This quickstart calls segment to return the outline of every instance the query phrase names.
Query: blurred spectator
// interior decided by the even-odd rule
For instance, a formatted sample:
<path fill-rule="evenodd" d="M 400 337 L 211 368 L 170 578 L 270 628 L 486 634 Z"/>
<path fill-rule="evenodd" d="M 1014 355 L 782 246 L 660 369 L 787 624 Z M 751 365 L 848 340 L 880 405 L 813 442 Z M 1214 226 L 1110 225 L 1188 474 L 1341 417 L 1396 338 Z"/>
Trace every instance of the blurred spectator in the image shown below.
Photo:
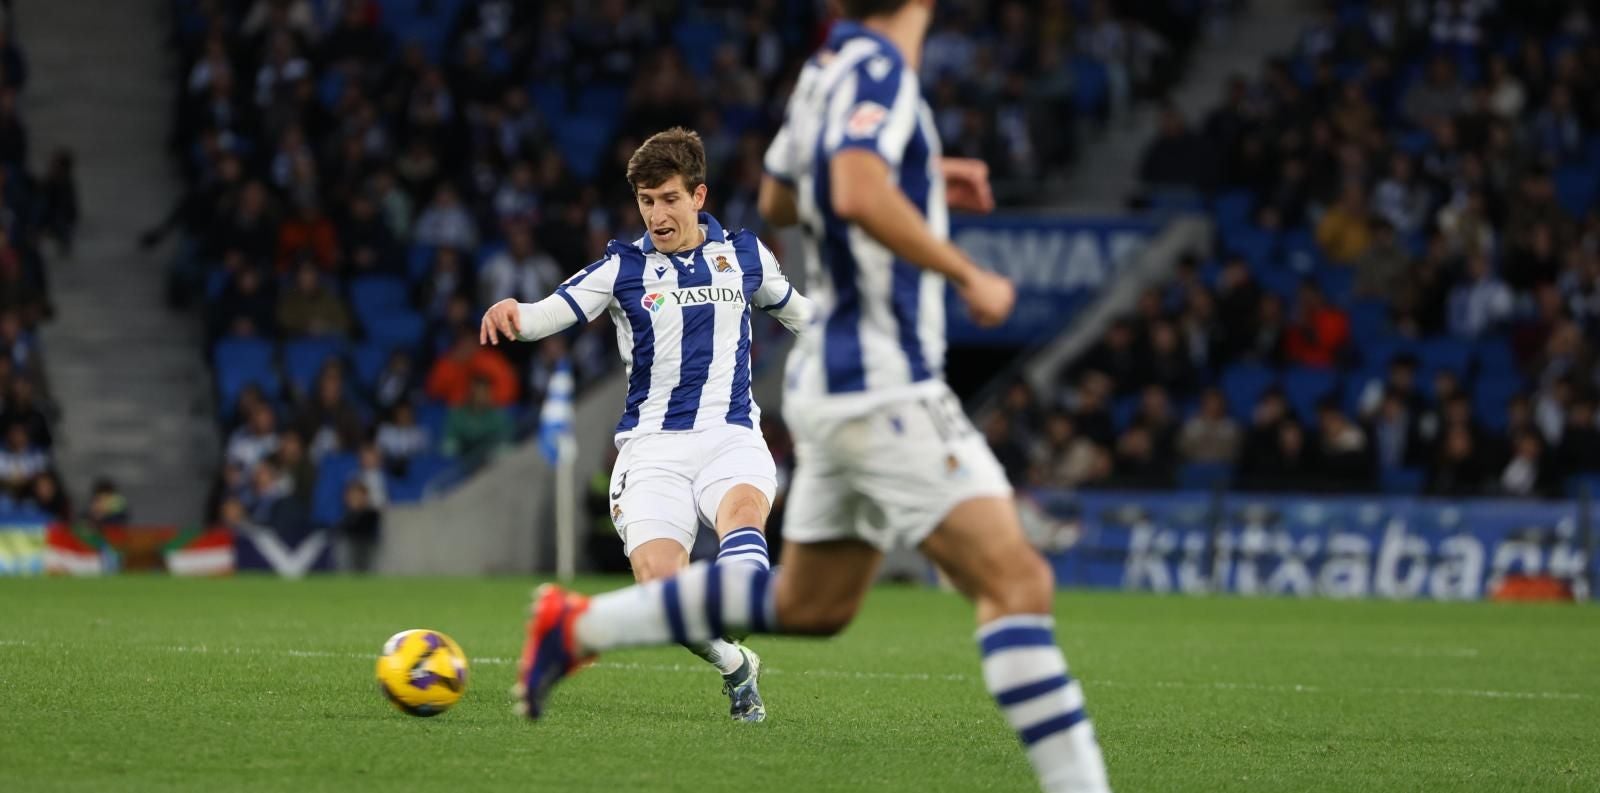
<path fill-rule="evenodd" d="M 1355 272 L 1354 291 L 1357 296 L 1374 298 L 1391 304 L 1400 298 L 1407 272 L 1410 268 L 1409 255 L 1402 245 L 1393 225 L 1381 220 L 1373 222 L 1373 242 L 1366 252 L 1353 262 Z"/>
<path fill-rule="evenodd" d="M 1317 415 L 1317 453 L 1321 476 L 1327 485 L 1344 490 L 1361 490 L 1371 485 L 1371 457 L 1366 434 L 1360 426 L 1343 413 L 1336 400 L 1330 399 L 1319 404 Z"/>
<path fill-rule="evenodd" d="M 286 431 L 280 434 L 278 446 L 275 452 L 278 459 L 281 472 L 288 480 L 292 495 L 299 508 L 309 511 L 317 477 L 317 466 L 315 461 L 311 459 L 303 439 L 296 431 Z"/>
<path fill-rule="evenodd" d="M 323 456 L 331 452 L 356 450 L 364 436 L 364 423 L 358 410 L 345 392 L 343 370 L 338 365 L 330 363 L 318 375 L 313 392 L 304 402 L 295 419 L 295 428 L 308 443 L 309 457 L 319 462 Z"/>
<path fill-rule="evenodd" d="M 233 276 L 212 310 L 210 323 L 212 336 L 227 335 L 265 337 L 275 333 L 278 303 L 259 269 L 253 266 L 243 265 L 233 272 Z"/>
<path fill-rule="evenodd" d="M 13 499 L 25 496 L 34 478 L 47 471 L 51 466 L 50 454 L 32 443 L 26 427 L 19 424 L 11 424 L 6 427 L 4 447 L 0 447 L 0 483 Z"/>
<path fill-rule="evenodd" d="M 226 458 L 229 462 L 236 464 L 244 471 L 252 470 L 260 461 L 278 450 L 281 440 L 276 427 L 276 415 L 269 406 L 263 404 L 252 407 L 246 416 L 245 424 L 233 432 L 227 441 Z"/>
<path fill-rule="evenodd" d="M 360 448 L 357 458 L 358 464 L 357 476 L 366 488 L 369 501 L 375 509 L 381 509 L 388 505 L 388 496 L 387 477 L 381 452 L 375 443 L 363 443 Z"/>
<path fill-rule="evenodd" d="M 1449 328 L 1451 333 L 1462 338 L 1474 339 L 1499 329 L 1511 316 L 1513 309 L 1513 296 L 1509 287 L 1494 274 L 1487 254 L 1478 254 L 1468 258 L 1466 279 L 1452 289 L 1449 300 Z"/>
<path fill-rule="evenodd" d="M 286 537 L 296 537 L 307 528 L 307 514 L 294 497 L 292 481 L 281 473 L 276 455 L 270 455 L 259 463 L 248 475 L 249 484 L 241 496 L 241 500 L 252 522 L 260 526 L 269 528 Z"/>
<path fill-rule="evenodd" d="M 415 409 L 410 403 L 401 401 L 393 406 L 390 417 L 379 426 L 375 442 L 385 464 L 391 473 L 401 475 L 406 471 L 412 459 L 432 449 L 434 440 L 427 428 L 419 425 L 416 420 Z"/>
<path fill-rule="evenodd" d="M 46 470 L 33 479 L 23 500 L 28 506 L 41 512 L 56 521 L 69 522 L 73 519 L 71 504 L 57 477 L 52 471 Z"/>
<path fill-rule="evenodd" d="M 417 219 L 413 240 L 420 244 L 440 248 L 452 248 L 460 250 L 471 250 L 477 248 L 478 234 L 476 225 L 467 209 L 462 205 L 459 194 L 453 186 L 444 183 L 435 192 L 433 198 Z"/>
<path fill-rule="evenodd" d="M 1182 113 L 1175 105 L 1168 104 L 1162 108 L 1158 136 L 1144 150 L 1139 168 L 1139 179 L 1148 188 L 1179 188 L 1199 190 L 1209 187 L 1214 179 L 1210 169 L 1214 159 L 1205 140 L 1190 130 Z"/>
<path fill-rule="evenodd" d="M 314 264 L 309 261 L 302 261 L 295 270 L 294 287 L 279 299 L 276 312 L 277 325 L 285 333 L 292 336 L 347 335 L 351 326 L 349 313 L 343 301 L 322 282 L 322 278 Z"/>
<path fill-rule="evenodd" d="M 79 206 L 75 170 L 75 155 L 70 149 L 60 148 L 52 155 L 47 171 L 40 186 L 42 207 L 39 223 L 45 234 L 55 240 L 64 258 L 71 256 L 76 229 L 79 217 Z"/>
<path fill-rule="evenodd" d="M 407 402 L 411 397 L 417 386 L 417 378 L 410 355 L 405 350 L 396 350 L 389 357 L 383 369 L 379 372 L 373 387 L 373 398 L 379 410 L 389 410 Z"/>
<path fill-rule="evenodd" d="M 1064 412 L 1051 413 L 1044 423 L 1044 437 L 1036 449 L 1029 479 L 1035 486 L 1070 489 L 1086 483 L 1106 480 L 1112 474 L 1111 457 L 1092 441 L 1078 434 L 1071 415 Z M 1007 454 L 1014 456 L 1015 450 L 1007 448 Z M 1012 458 L 1013 467 L 1018 462 Z"/>
<path fill-rule="evenodd" d="M 997 413 L 984 423 L 983 431 L 988 444 L 1005 471 L 1008 479 L 1013 482 L 1026 481 L 1030 463 L 1028 450 L 1012 436 L 1010 425 L 1005 416 Z"/>
<path fill-rule="evenodd" d="M 104 478 L 94 481 L 85 518 L 95 524 L 101 526 L 127 524 L 131 519 L 131 512 L 125 497 L 111 480 Z"/>
<path fill-rule="evenodd" d="M 491 256 L 485 263 L 479 275 L 481 305 L 488 306 L 506 298 L 514 298 L 521 302 L 535 302 L 550 294 L 561 279 L 561 273 L 555 260 L 537 248 L 531 231 L 523 224 L 515 224 L 507 231 L 507 247 Z"/>
<path fill-rule="evenodd" d="M 440 357 L 428 375 L 426 389 L 429 396 L 453 406 L 465 405 L 476 382 L 482 381 L 489 390 L 490 400 L 495 407 L 506 407 L 516 402 L 518 391 L 516 377 L 508 362 L 496 349 L 479 346 L 475 330 L 463 329 L 456 333 L 455 340 L 448 353 Z"/>
<path fill-rule="evenodd" d="M 1316 228 L 1316 239 L 1326 256 L 1334 262 L 1346 264 L 1355 262 L 1369 250 L 1372 245 L 1369 213 L 1361 185 L 1355 182 L 1345 184 L 1340 193 L 1338 202 L 1324 213 Z"/>
<path fill-rule="evenodd" d="M 1308 367 L 1327 368 L 1335 365 L 1350 337 L 1349 318 L 1345 313 L 1327 302 L 1319 287 L 1308 281 L 1301 285 L 1294 315 L 1283 338 L 1283 354 L 1290 363 Z"/>
<path fill-rule="evenodd" d="M 1418 423 L 1407 407 L 1406 398 L 1397 390 L 1386 390 L 1368 420 L 1368 434 L 1374 447 L 1375 458 L 1379 468 L 1385 470 L 1413 467 L 1422 461 L 1424 449 L 1424 443 L 1419 430 Z"/>
<path fill-rule="evenodd" d="M 32 380 L 27 377 L 12 378 L 10 388 L 5 394 L 4 410 L 0 410 L 0 425 L 20 425 L 26 429 L 31 444 L 43 449 L 50 449 L 53 445 L 51 423 L 44 407 L 40 405 L 37 396 L 37 388 Z"/>
<path fill-rule="evenodd" d="M 1437 459 L 1432 468 L 1427 491 L 1435 495 L 1459 497 L 1481 495 L 1485 492 L 1489 473 L 1485 470 L 1486 461 L 1479 450 L 1470 430 L 1459 425 L 1447 429 L 1443 435 Z"/>
<path fill-rule="evenodd" d="M 1228 414 L 1226 400 L 1220 389 L 1210 388 L 1202 394 L 1198 411 L 1183 424 L 1177 443 L 1178 450 L 1186 462 L 1211 464 L 1232 464 L 1238 457 L 1241 444 L 1241 434 L 1237 422 Z"/>
<path fill-rule="evenodd" d="M 471 458 L 492 454 L 511 439 L 513 428 L 511 420 L 504 408 L 496 404 L 489 380 L 474 377 L 470 383 L 469 397 L 464 404 L 452 408 L 448 415 L 441 450 L 446 455 Z"/>
<path fill-rule="evenodd" d="M 344 510 L 334 532 L 340 544 L 342 569 L 360 574 L 366 574 L 372 572 L 380 530 L 381 515 L 373 503 L 363 479 L 352 479 L 345 485 L 342 498 Z"/>
<path fill-rule="evenodd" d="M 1506 495 L 1522 497 L 1557 497 L 1561 493 L 1553 474 L 1542 440 L 1536 432 L 1526 430 L 1515 434 L 1512 456 L 1501 473 L 1499 480 L 1500 488 Z"/>

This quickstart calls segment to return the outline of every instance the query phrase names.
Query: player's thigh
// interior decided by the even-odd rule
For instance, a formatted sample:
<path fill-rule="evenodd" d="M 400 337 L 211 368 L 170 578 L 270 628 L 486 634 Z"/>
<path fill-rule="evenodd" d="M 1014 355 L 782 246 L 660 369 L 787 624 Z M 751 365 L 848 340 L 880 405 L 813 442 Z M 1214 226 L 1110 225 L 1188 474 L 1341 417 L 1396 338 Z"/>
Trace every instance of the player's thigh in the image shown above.
<path fill-rule="evenodd" d="M 624 542 L 624 551 L 631 559 L 639 548 L 652 541 L 670 540 L 681 546 L 686 554 L 692 550 L 698 526 L 698 521 L 692 495 L 691 479 L 679 471 L 684 469 L 675 463 L 675 453 L 664 439 L 646 436 L 628 441 L 621 451 L 613 471 L 610 495 L 612 519 Z"/>
<path fill-rule="evenodd" d="M 715 527 L 719 534 L 746 526 L 763 528 L 776 492 L 776 469 L 770 452 L 759 432 L 734 425 L 703 432 L 705 444 L 701 464 L 693 479 L 695 501 L 701 523 Z"/>
<path fill-rule="evenodd" d="M 791 542 L 785 546 L 783 564 L 776 572 L 775 597 L 778 620 L 784 632 L 823 635 L 838 633 L 854 618 L 871 587 L 882 559 L 882 552 L 861 540 L 835 540 L 814 543 Z"/>
<path fill-rule="evenodd" d="M 979 622 L 985 622 L 1005 615 L 1050 613 L 1053 590 L 1053 576 L 1047 563 L 1025 538 L 1013 499 L 1008 496 L 980 496 L 956 504 L 920 546 L 921 551 L 945 572 L 957 589 L 977 603 Z"/>

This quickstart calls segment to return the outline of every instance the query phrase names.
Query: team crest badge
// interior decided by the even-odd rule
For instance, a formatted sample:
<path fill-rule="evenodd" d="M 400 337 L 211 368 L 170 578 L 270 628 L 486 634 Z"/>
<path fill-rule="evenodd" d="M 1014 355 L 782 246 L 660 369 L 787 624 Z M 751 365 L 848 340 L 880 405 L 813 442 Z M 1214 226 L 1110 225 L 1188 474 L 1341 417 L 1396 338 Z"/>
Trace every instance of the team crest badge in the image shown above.
<path fill-rule="evenodd" d="M 962 467 L 960 462 L 954 454 L 947 454 L 945 460 L 945 467 L 948 476 L 956 476 L 962 474 Z"/>
<path fill-rule="evenodd" d="M 611 511 L 611 517 L 614 523 L 620 522 L 623 513 L 620 505 L 613 505 Z"/>
<path fill-rule="evenodd" d="M 733 270 L 733 267 L 726 257 L 720 255 L 716 257 L 714 265 L 717 272 L 729 272 Z"/>

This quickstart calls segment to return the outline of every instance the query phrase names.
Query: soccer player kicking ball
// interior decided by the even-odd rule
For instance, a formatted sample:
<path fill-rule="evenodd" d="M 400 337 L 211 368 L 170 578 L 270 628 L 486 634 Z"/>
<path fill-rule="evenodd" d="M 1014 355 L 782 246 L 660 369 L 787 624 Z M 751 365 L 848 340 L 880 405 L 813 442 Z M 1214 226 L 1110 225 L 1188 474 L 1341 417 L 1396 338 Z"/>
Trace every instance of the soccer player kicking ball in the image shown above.
<path fill-rule="evenodd" d="M 628 377 L 628 394 L 615 437 L 619 452 L 612 475 L 611 510 L 637 581 L 677 583 L 668 577 L 686 568 L 699 524 L 713 525 L 720 539 L 718 566 L 746 568 L 766 576 L 770 566 L 763 529 L 776 489 L 775 465 L 759 429 L 759 411 L 750 391 L 751 308 L 766 310 L 797 335 L 808 323 L 813 305 L 790 286 L 772 253 L 749 231 L 727 233 L 711 215 L 701 212 L 707 194 L 705 150 L 697 133 L 679 128 L 653 135 L 632 155 L 626 171 L 648 233 L 637 242 L 610 242 L 605 257 L 569 278 L 552 295 L 532 305 L 504 299 L 487 310 L 480 331 L 482 343 L 543 338 L 610 310 Z M 725 638 L 728 630 L 688 630 L 680 624 L 672 636 L 721 671 L 733 719 L 759 723 L 767 715 L 758 688 L 760 659 L 754 652 Z"/>
<path fill-rule="evenodd" d="M 535 598 L 521 672 L 528 715 L 537 717 L 554 684 L 602 651 L 719 636 L 729 631 L 831 635 L 848 625 L 871 585 L 884 549 L 906 545 L 918 547 L 976 604 L 983 679 L 1017 734 L 1045 791 L 1104 791 L 1107 777 L 1079 683 L 1072 679 L 1053 635 L 1051 572 L 1024 537 L 1003 471 L 941 378 L 944 349 L 943 293 L 950 281 L 977 322 L 993 326 L 1010 314 L 1015 294 L 1009 281 L 979 268 L 947 240 L 947 205 L 983 211 L 992 207 L 986 172 L 978 162 L 943 160 L 932 113 L 921 96 L 915 74 L 935 0 L 839 0 L 846 16 L 800 75 L 783 127 L 768 151 L 760 208 L 776 224 L 799 222 L 813 247 L 812 292 L 819 317 L 789 359 L 784 414 L 797 440 L 797 466 L 785 516 L 789 552 L 777 573 L 748 565 L 696 564 L 672 578 L 590 598 L 546 586 Z"/>

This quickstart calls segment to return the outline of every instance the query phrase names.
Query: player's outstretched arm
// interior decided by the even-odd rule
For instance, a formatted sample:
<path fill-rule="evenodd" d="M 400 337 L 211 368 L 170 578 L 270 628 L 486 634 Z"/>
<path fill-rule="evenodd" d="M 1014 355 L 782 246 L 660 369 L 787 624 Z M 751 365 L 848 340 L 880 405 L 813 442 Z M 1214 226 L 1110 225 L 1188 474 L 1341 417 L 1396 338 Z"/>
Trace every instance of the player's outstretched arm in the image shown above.
<path fill-rule="evenodd" d="M 497 345 L 502 338 L 508 341 L 536 341 L 562 331 L 576 324 L 576 317 L 566 301 L 558 295 L 551 295 L 536 303 L 521 303 L 511 298 L 502 299 L 485 312 L 480 329 L 480 344 Z"/>
<path fill-rule="evenodd" d="M 888 164 L 876 152 L 851 147 L 835 154 L 829 164 L 831 185 L 829 198 L 835 212 L 841 219 L 854 223 L 901 259 L 945 276 L 955 285 L 976 323 L 983 327 L 998 325 L 1009 316 L 1016 294 L 1009 280 L 979 267 L 956 246 L 935 236 L 918 210 L 893 182 Z"/>

